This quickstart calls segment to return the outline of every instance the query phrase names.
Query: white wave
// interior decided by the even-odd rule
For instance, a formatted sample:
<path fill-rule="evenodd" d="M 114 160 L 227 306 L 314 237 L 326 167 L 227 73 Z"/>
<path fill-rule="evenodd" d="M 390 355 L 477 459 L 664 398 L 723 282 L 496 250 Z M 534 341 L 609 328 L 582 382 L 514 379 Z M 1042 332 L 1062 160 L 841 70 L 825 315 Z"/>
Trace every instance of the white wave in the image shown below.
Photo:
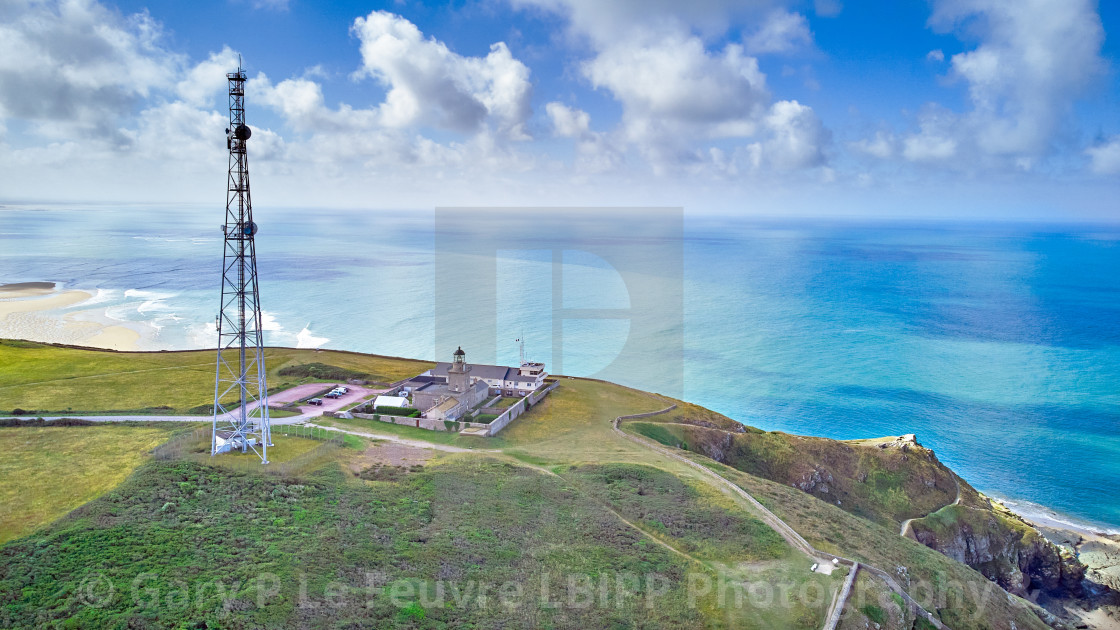
<path fill-rule="evenodd" d="M 1024 500 L 1015 500 L 1003 498 L 995 499 L 1012 511 L 1026 519 L 1040 525 L 1065 529 L 1071 529 L 1075 531 L 1108 535 L 1120 535 L 1120 529 L 1080 519 L 1076 517 L 1060 513 L 1048 507 Z"/>
<path fill-rule="evenodd" d="M 141 240 L 151 242 L 184 242 L 189 239 L 181 238 L 158 237 L 154 236 L 133 236 L 132 238 L 137 240 Z"/>
<path fill-rule="evenodd" d="M 125 290 L 124 296 L 127 298 L 139 298 L 143 301 L 136 307 L 136 311 L 142 315 L 146 314 L 153 311 L 168 311 L 174 308 L 164 302 L 178 294 L 133 289 Z"/>
<path fill-rule="evenodd" d="M 146 322 L 155 329 L 157 333 L 170 323 L 172 325 L 182 321 L 182 318 L 177 316 L 174 312 L 169 314 L 156 317 Z"/>
<path fill-rule="evenodd" d="M 283 331 L 283 327 L 272 314 L 266 311 L 261 311 L 261 320 L 262 332 L 279 333 Z"/>
<path fill-rule="evenodd" d="M 93 296 L 89 299 L 81 303 L 83 307 L 107 302 L 114 299 L 119 291 L 112 289 L 108 289 L 98 288 Z"/>
<path fill-rule="evenodd" d="M 188 330 L 188 336 L 193 347 L 198 348 L 214 348 L 217 344 L 217 330 L 216 323 L 212 322 L 199 325 L 192 325 Z"/>
<path fill-rule="evenodd" d="M 134 305 L 125 304 L 123 305 L 111 306 L 104 309 L 104 314 L 107 318 L 118 321 L 131 321 L 128 316 L 128 314 L 135 311 Z"/>
<path fill-rule="evenodd" d="M 330 341 L 330 339 L 313 335 L 309 329 L 310 323 L 309 323 L 296 335 L 297 343 L 297 348 L 317 348 Z"/>

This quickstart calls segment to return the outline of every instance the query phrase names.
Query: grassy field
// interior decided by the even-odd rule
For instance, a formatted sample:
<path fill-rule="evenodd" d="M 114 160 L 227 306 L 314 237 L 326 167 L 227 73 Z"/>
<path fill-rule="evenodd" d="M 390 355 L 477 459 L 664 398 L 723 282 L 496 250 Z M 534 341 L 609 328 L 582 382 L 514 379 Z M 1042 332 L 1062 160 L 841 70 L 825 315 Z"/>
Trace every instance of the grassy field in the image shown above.
<path fill-rule="evenodd" d="M 119 484 L 147 458 L 146 453 L 165 440 L 178 427 L 153 424 L 149 426 L 27 427 L 0 428 L 0 451 L 5 455 L 0 460 L 0 501 L 0 543 L 25 535 L 106 492 Z"/>
<path fill-rule="evenodd" d="M 586 501 L 561 479 L 522 467 L 475 458 L 454 458 L 407 473 L 399 481 L 359 481 L 332 467 L 298 481 L 231 472 L 186 462 L 148 464 L 118 489 L 43 532 L 0 549 L 0 590 L 8 604 L 0 612 L 0 626 L 147 627 L 326 627 L 433 628 L 456 627 L 633 627 L 696 628 L 725 626 L 725 620 L 705 612 L 718 606 L 712 594 L 688 600 L 690 562 L 646 539 L 595 502 Z M 806 612 L 776 607 L 734 614 L 735 627 L 812 627 L 797 620 Z M 456 606 L 447 585 L 486 585 L 491 591 L 489 603 L 470 597 Z M 91 568 L 96 567 L 101 607 L 83 606 L 77 597 L 58 599 L 60 591 L 86 596 Z M 608 578 L 605 594 L 583 587 Z M 495 597 L 502 585 L 523 585 L 525 590 L 509 587 L 502 602 Z M 261 575 L 267 578 L 270 596 L 259 596 Z M 142 582 L 141 597 L 129 596 L 137 579 Z"/>
<path fill-rule="evenodd" d="M 213 402 L 214 390 L 215 356 L 213 351 L 131 353 L 67 348 L 21 341 L 0 340 L 0 412 L 6 413 L 17 408 L 40 415 L 57 413 L 106 412 L 187 413 Z M 335 351 L 268 348 L 266 354 L 270 386 L 281 389 L 310 379 L 279 376 L 279 371 L 286 367 L 304 364 L 322 363 L 371 375 L 370 380 L 395 381 L 433 367 L 431 363 Z"/>
<path fill-rule="evenodd" d="M 563 379 L 560 387 L 493 439 L 469 437 L 363 420 L 322 420 L 337 427 L 475 450 L 442 455 L 424 465 L 364 475 L 352 467 L 367 456 L 342 448 L 316 472 L 287 478 L 213 465 L 211 461 L 148 462 L 119 487 L 110 489 L 144 458 L 138 455 L 112 483 L 99 484 L 84 497 L 105 493 L 68 517 L 0 549 L 0 627 L 87 626 L 108 625 L 218 627 L 463 627 L 667 627 L 816 628 L 844 570 L 830 577 L 808 572 L 809 561 L 758 520 L 752 505 L 691 467 L 618 436 L 610 426 L 615 416 L 659 410 L 671 400 L 595 380 Z M 932 584 L 950 598 L 930 606 L 954 629 L 1042 628 L 1030 611 L 998 590 L 983 601 L 968 600 L 965 584 L 989 584 L 979 574 L 927 548 L 805 492 L 683 452 L 746 489 L 818 547 L 898 572 L 901 580 Z M 57 409 L 60 391 L 71 392 L 74 402 L 105 408 L 152 406 L 187 409 L 213 388 L 211 367 L 190 364 L 210 353 L 103 353 L 3 342 L 0 354 L 27 368 L 0 367 L 0 409 L 22 400 Z M 429 602 L 443 582 L 542 584 L 563 591 L 566 576 L 610 577 L 619 573 L 669 576 L 668 590 L 650 606 L 630 596 L 580 607 L 540 605 L 480 608 Z M 189 589 L 222 583 L 233 595 L 224 605 L 215 588 L 193 595 L 189 607 L 143 606 L 124 596 L 99 609 L 80 605 L 91 566 L 117 595 L 130 592 L 137 575 L 151 575 L 152 588 L 164 598 L 186 580 Z M 420 371 L 430 364 L 341 353 L 269 349 L 270 374 L 284 366 L 316 364 L 376 374 L 386 381 Z M 716 427 L 737 429 L 726 417 L 683 403 L 659 421 L 629 424 L 672 446 Z M 687 580 L 697 575 L 732 585 L 767 584 L 818 595 L 812 602 L 720 602 L 712 591 L 689 598 Z M 745 429 L 763 436 L 745 453 L 767 466 L 809 461 L 782 437 Z M 252 582 L 264 573 L 280 581 L 279 597 L 257 605 Z M 67 480 L 46 476 L 34 490 L 12 495 L 13 504 L 41 492 L 57 493 Z M 319 603 L 337 591 L 353 600 L 336 607 L 299 607 L 301 591 Z M 27 445 L 29 459 L 51 450 L 50 441 Z M 405 603 L 387 601 L 397 587 L 414 593 Z M 87 374 L 63 366 L 73 357 Z M 299 458 L 301 447 L 293 442 L 286 456 Z M 39 429 L 79 433 L 89 427 Z M 880 611 L 869 607 L 864 617 L 874 622 Z"/>

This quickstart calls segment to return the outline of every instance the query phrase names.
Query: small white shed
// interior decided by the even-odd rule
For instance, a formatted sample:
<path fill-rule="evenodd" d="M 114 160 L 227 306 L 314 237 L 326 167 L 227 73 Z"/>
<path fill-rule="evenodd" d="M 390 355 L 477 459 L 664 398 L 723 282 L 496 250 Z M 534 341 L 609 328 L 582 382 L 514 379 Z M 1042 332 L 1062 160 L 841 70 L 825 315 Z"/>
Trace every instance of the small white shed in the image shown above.
<path fill-rule="evenodd" d="M 374 408 L 385 406 L 398 407 L 410 407 L 407 397 L 388 396 L 378 395 L 374 401 Z"/>

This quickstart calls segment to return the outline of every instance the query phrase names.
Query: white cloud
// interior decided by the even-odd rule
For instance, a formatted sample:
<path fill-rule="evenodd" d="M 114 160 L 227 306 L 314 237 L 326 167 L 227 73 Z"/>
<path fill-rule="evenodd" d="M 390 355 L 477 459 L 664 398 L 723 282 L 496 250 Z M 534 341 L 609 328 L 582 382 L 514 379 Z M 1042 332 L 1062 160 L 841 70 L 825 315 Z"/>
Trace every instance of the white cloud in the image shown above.
<path fill-rule="evenodd" d="M 393 128 L 420 125 L 465 132 L 476 132 L 489 122 L 504 136 L 514 139 L 528 139 L 525 124 L 530 115 L 531 86 L 528 67 L 513 57 L 505 43 L 495 43 L 486 57 L 463 57 L 449 50 L 446 45 L 432 38 L 425 38 L 416 26 L 402 17 L 376 10 L 367 17 L 355 19 L 352 31 L 360 40 L 363 65 L 358 75 L 374 77 L 390 88 L 380 108 L 382 123 Z"/>
<path fill-rule="evenodd" d="M 601 173 L 617 170 L 623 163 L 622 152 L 606 134 L 598 133 L 590 130 L 590 117 L 587 112 L 556 102 L 551 102 L 546 105 L 546 110 L 552 124 L 554 136 L 572 138 L 576 140 L 576 155 L 575 171 L 582 173 Z"/>
<path fill-rule="evenodd" d="M 0 23 L 0 118 L 18 118 L 34 123 L 38 132 L 56 137 L 95 136 L 120 144 L 127 140 L 116 131 L 121 119 L 131 113 L 136 105 L 157 91 L 167 88 L 181 66 L 182 58 L 163 49 L 159 43 L 161 28 L 145 13 L 123 16 L 90 0 L 73 0 L 59 3 L 16 1 L 5 3 L 4 18 Z"/>
<path fill-rule="evenodd" d="M 783 0 L 694 0 L 687 2 L 674 0 L 509 0 L 514 6 L 543 8 L 566 17 L 577 35 L 592 39 L 597 47 L 602 47 L 620 37 L 631 37 L 635 30 L 649 32 L 669 32 L 683 29 L 696 31 L 703 35 L 717 36 L 724 33 L 732 22 L 758 21 L 774 9 L 793 3 Z"/>
<path fill-rule="evenodd" d="M 215 95 L 219 93 L 225 93 L 227 88 L 227 81 L 225 74 L 236 68 L 238 63 L 238 55 L 227 46 L 217 53 L 210 54 L 208 58 L 192 67 L 175 86 L 177 95 L 187 102 L 197 106 L 210 106 Z"/>
<path fill-rule="evenodd" d="M 584 73 L 594 86 L 608 89 L 624 106 L 624 114 L 635 128 L 655 126 L 664 123 L 693 123 L 705 125 L 708 135 L 714 137 L 745 136 L 753 133 L 759 112 L 769 97 L 765 84 L 765 76 L 760 72 L 756 58 L 745 55 L 741 46 L 729 43 L 720 53 L 710 55 L 699 38 L 677 35 L 667 38 L 635 39 L 617 43 L 584 65 Z"/>
<path fill-rule="evenodd" d="M 806 18 L 801 14 L 782 11 L 775 11 L 767 17 L 761 28 L 747 38 L 746 47 L 752 54 L 781 53 L 789 52 L 803 46 L 811 45 L 812 37 Z"/>
<path fill-rule="evenodd" d="M 319 83 L 305 78 L 287 79 L 273 85 L 267 76 L 262 73 L 248 81 L 246 89 L 247 95 L 280 113 L 295 131 L 312 133 L 319 132 L 344 133 L 375 129 L 379 126 L 380 115 L 377 109 L 355 109 L 342 103 L 334 110 L 327 106 Z"/>
<path fill-rule="evenodd" d="M 555 136 L 563 137 L 578 138 L 589 131 L 590 119 L 589 114 L 582 110 L 572 108 L 557 102 L 551 102 L 546 105 L 546 111 L 552 123 Z"/>
<path fill-rule="evenodd" d="M 902 156 L 911 162 L 942 162 L 956 156 L 958 152 L 959 119 L 955 115 L 941 108 L 931 107 L 921 114 L 919 118 L 920 132 L 906 136 L 903 140 Z"/>
<path fill-rule="evenodd" d="M 892 134 L 882 131 L 877 131 L 873 139 L 864 139 L 850 143 L 851 148 L 861 153 L 880 159 L 887 159 L 891 157 L 895 154 L 895 147 L 896 141 Z"/>
<path fill-rule="evenodd" d="M 770 136 L 763 144 L 763 158 L 780 170 L 795 170 L 823 165 L 825 161 L 824 148 L 829 141 L 829 134 L 811 108 L 794 101 L 780 101 L 773 104 L 765 119 L 766 128 L 770 131 Z"/>
<path fill-rule="evenodd" d="M 929 61 L 937 62 L 939 63 L 944 61 L 945 57 L 943 51 L 940 49 L 935 49 L 927 52 L 926 59 Z"/>
<path fill-rule="evenodd" d="M 995 0 L 938 0 L 930 22 L 935 28 L 979 35 L 981 43 L 974 49 L 951 57 L 951 75 L 967 81 L 973 109 L 959 131 L 974 138 L 977 148 L 984 154 L 1016 158 L 1041 156 L 1050 152 L 1057 137 L 1071 118 L 1073 103 L 1104 66 L 1099 55 L 1104 34 L 1094 3 L 1090 0 L 1026 0 L 1012 4 Z"/>
<path fill-rule="evenodd" d="M 214 111 L 204 111 L 182 102 L 159 104 L 140 113 L 137 129 L 124 131 L 132 137 L 136 154 L 144 158 L 177 163 L 182 168 L 191 169 L 200 164 L 221 164 L 226 151 L 223 129 L 228 123 L 228 118 Z M 259 138 L 253 135 L 254 148 Z"/>
<path fill-rule="evenodd" d="M 1091 170 L 1095 173 L 1103 175 L 1115 175 L 1120 174 L 1120 135 L 1115 135 L 1102 143 L 1087 149 L 1086 153 L 1090 159 Z"/>

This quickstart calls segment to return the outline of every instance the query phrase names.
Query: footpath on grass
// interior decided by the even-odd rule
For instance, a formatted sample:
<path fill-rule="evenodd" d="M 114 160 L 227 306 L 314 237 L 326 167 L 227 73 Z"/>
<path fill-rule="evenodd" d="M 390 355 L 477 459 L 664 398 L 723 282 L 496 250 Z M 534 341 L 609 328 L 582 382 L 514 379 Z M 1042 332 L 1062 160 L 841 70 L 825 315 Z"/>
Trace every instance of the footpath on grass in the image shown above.
<path fill-rule="evenodd" d="M 622 437 L 692 467 L 749 502 L 758 512 L 764 522 L 796 548 L 819 562 L 830 562 L 833 557 L 841 564 L 851 567 L 848 580 L 834 599 L 823 630 L 835 630 L 851 592 L 851 585 L 858 570 L 864 570 L 883 580 L 891 590 L 899 594 L 915 613 L 923 617 L 938 630 L 950 630 L 919 604 L 886 572 L 874 567 L 860 564 L 852 560 L 817 550 L 795 530 L 739 486 L 712 470 L 651 440 L 622 431 L 619 425 L 624 420 L 639 419 L 667 413 L 677 408 L 675 404 L 657 411 L 616 417 L 612 422 L 612 429 Z"/>

